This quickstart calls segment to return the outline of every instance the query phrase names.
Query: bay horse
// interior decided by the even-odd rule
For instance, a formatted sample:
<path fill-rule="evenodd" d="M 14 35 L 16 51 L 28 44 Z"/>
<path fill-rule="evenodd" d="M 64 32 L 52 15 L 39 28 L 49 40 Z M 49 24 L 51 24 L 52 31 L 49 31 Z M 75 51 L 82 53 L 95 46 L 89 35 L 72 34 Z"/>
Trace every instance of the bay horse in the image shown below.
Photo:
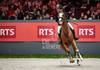
<path fill-rule="evenodd" d="M 73 63 L 74 61 L 72 56 L 71 53 L 69 46 L 70 45 L 72 45 L 72 47 L 75 53 L 76 54 L 74 55 L 82 60 L 83 59 L 80 53 L 79 52 L 79 48 L 78 50 L 77 46 L 74 34 L 70 26 L 69 27 L 67 20 L 66 22 L 66 17 L 63 11 L 58 13 L 58 17 L 59 23 L 58 21 L 60 28 L 59 32 L 60 30 L 59 35 L 59 39 L 61 43 L 60 43 L 62 48 L 64 49 L 67 54 L 69 59 L 71 60 L 69 61 Z"/>

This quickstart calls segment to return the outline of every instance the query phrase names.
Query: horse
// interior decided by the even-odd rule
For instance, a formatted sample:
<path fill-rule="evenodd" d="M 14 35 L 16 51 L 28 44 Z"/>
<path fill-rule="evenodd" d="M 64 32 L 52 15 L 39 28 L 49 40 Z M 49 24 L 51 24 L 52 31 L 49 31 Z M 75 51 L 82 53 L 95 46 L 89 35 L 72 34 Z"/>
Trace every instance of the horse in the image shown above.
<path fill-rule="evenodd" d="M 78 49 L 75 37 L 75 33 L 73 33 L 74 31 L 71 27 L 70 25 L 69 27 L 67 20 L 66 22 L 66 17 L 63 11 L 61 12 L 59 12 L 58 15 L 58 19 L 59 23 L 58 21 L 60 27 L 58 28 L 60 28 L 59 33 L 60 47 L 64 49 L 68 56 L 68 58 L 69 58 L 71 63 L 75 62 L 74 61 L 73 56 L 72 58 L 71 52 L 69 46 L 70 45 L 72 45 L 72 47 L 75 53 L 76 57 L 80 58 L 82 60 L 83 59 L 80 53 L 79 54 L 79 49 Z"/>

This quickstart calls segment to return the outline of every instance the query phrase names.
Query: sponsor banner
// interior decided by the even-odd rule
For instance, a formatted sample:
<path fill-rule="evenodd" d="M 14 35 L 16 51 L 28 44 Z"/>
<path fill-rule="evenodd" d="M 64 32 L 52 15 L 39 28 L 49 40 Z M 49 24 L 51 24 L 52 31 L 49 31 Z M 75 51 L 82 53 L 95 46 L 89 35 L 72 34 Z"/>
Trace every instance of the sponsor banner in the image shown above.
<path fill-rule="evenodd" d="M 72 23 L 74 26 L 76 34 L 76 37 L 79 37 L 79 40 L 77 41 L 82 42 L 100 42 L 100 35 L 99 37 L 100 33 L 100 31 L 99 33 L 100 29 L 99 25 L 100 27 L 100 22 L 72 22 Z"/>
<path fill-rule="evenodd" d="M 57 23 L 55 22 L 0 22 L 0 41 L 57 41 L 58 40 L 57 29 Z"/>
<path fill-rule="evenodd" d="M 15 38 L 16 36 L 16 27 L 14 26 L 0 26 L 0 38 Z"/>
<path fill-rule="evenodd" d="M 58 41 L 58 35 L 57 30 L 58 26 L 56 22 L 44 22 L 40 21 L 42 22 L 0 22 L 0 41 L 20 41 L 18 42 L 23 41 L 41 41 L 39 42 L 44 41 L 42 42 L 47 41 L 45 42 L 50 41 L 56 41 L 54 42 Z M 100 28 L 99 25 L 100 27 L 100 22 L 70 22 L 74 27 L 76 36 L 80 38 L 79 39 L 78 41 L 81 42 L 100 42 L 100 31 L 99 33 Z"/>

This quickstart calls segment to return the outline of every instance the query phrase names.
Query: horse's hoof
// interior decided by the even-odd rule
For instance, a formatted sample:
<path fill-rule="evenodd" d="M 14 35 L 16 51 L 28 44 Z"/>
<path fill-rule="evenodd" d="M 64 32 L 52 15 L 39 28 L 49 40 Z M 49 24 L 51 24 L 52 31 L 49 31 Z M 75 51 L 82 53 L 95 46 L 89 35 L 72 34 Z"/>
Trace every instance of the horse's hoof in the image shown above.
<path fill-rule="evenodd" d="M 70 63 L 74 63 L 74 59 L 72 57 L 70 60 Z"/>
<path fill-rule="evenodd" d="M 74 60 L 71 60 L 70 63 L 74 63 Z"/>

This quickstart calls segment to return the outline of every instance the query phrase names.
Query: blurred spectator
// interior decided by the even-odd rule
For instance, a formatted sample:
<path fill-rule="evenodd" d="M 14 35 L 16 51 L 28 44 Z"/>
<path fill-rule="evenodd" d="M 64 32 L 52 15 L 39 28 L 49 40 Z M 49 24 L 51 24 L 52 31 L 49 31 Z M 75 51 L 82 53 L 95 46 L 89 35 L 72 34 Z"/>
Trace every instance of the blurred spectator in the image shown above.
<path fill-rule="evenodd" d="M 32 20 L 36 19 L 34 20 L 43 19 L 55 19 L 57 15 L 56 6 L 59 3 L 63 5 L 68 19 L 74 20 L 78 19 L 87 20 L 100 20 L 100 1 L 94 2 L 89 1 L 91 0 L 0 0 L 0 20 Z"/>
<path fill-rule="evenodd" d="M 97 5 L 97 19 L 100 19 L 100 2 L 98 2 Z"/>

